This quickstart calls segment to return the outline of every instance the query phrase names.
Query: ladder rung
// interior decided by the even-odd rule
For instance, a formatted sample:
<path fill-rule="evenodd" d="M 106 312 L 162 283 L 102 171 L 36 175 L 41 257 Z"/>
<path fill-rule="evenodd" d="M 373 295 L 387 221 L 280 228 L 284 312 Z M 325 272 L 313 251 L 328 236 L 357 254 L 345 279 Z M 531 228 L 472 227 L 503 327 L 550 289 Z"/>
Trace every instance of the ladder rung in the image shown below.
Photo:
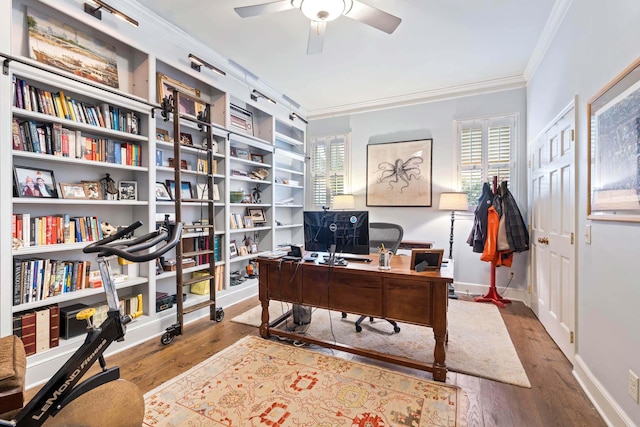
<path fill-rule="evenodd" d="M 213 254 L 215 252 L 212 250 L 199 250 L 201 251 L 186 252 L 182 253 L 183 257 L 190 258 L 199 255 Z"/>
<path fill-rule="evenodd" d="M 215 300 L 208 300 L 188 307 L 183 309 L 183 314 L 187 314 L 201 309 L 207 307 L 214 305 L 215 307 Z"/>
<path fill-rule="evenodd" d="M 196 199 L 188 198 L 184 198 L 180 200 L 183 202 L 188 202 L 192 203 L 195 202 L 199 202 L 202 204 L 213 204 L 214 202 L 213 200 L 209 199 Z"/>
<path fill-rule="evenodd" d="M 189 224 L 183 226 L 183 229 L 196 229 L 200 228 L 205 229 L 213 229 L 214 226 L 211 224 Z"/>
<path fill-rule="evenodd" d="M 184 280 L 182 284 L 184 286 L 186 286 L 206 280 L 211 280 L 215 279 L 213 275 L 208 275 L 206 276 L 200 276 L 195 278 Z"/>

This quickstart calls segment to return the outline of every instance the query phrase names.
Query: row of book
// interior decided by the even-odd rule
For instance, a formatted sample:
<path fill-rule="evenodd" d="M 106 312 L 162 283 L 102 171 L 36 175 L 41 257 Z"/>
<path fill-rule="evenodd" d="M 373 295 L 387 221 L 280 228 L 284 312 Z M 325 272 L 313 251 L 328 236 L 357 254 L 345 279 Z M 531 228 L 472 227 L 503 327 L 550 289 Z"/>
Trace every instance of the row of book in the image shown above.
<path fill-rule="evenodd" d="M 209 243 L 209 239 L 207 235 L 203 236 L 188 238 L 183 238 L 183 252 L 205 251 L 211 249 Z M 220 250 L 222 235 L 214 235 L 214 259 L 216 263 L 221 260 Z M 197 255 L 193 257 L 196 265 L 206 264 L 210 262 L 210 254 L 203 254 L 201 255 Z"/>
<path fill-rule="evenodd" d="M 51 297 L 83 289 L 101 286 L 101 282 L 91 280 L 91 262 L 76 260 L 58 260 L 35 258 L 22 259 L 14 256 L 14 282 L 13 305 L 18 305 L 31 302 L 41 301 Z"/>
<path fill-rule="evenodd" d="M 22 246 L 37 246 L 55 244 L 66 244 L 78 242 L 96 241 L 103 238 L 103 234 L 101 225 L 102 221 L 96 217 L 72 217 L 68 214 L 53 215 L 33 217 L 28 213 L 12 214 L 12 237 L 19 239 L 22 243 Z"/>
<path fill-rule="evenodd" d="M 138 114 L 130 111 L 124 111 L 119 107 L 103 103 L 92 105 L 75 99 L 65 95 L 63 91 L 53 92 L 36 87 L 23 80 L 14 76 L 13 82 L 14 86 L 14 106 L 27 110 L 78 122 L 134 134 L 140 134 L 139 119 Z"/>
<path fill-rule="evenodd" d="M 56 304 L 33 310 L 13 314 L 13 334 L 21 338 L 27 356 L 35 354 L 58 346 L 60 334 L 60 309 Z"/>
<path fill-rule="evenodd" d="M 105 138 L 96 138 L 85 136 L 78 130 L 73 130 L 62 127 L 60 123 L 48 123 L 40 124 L 33 120 L 21 121 L 14 119 L 12 125 L 12 138 L 14 150 L 54 155 L 58 156 L 134 166 L 142 166 L 142 151 L 139 144 L 118 141 Z"/>

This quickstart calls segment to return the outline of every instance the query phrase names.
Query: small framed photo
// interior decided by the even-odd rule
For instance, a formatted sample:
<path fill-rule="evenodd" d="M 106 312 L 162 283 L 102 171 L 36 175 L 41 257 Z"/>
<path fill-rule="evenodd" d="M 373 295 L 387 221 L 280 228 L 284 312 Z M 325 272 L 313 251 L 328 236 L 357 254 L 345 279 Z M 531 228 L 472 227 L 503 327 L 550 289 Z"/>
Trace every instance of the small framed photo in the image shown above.
<path fill-rule="evenodd" d="M 264 156 L 261 154 L 256 154 L 252 153 L 251 155 L 251 159 L 253 162 L 264 163 Z"/>
<path fill-rule="evenodd" d="M 444 250 L 440 249 L 416 248 L 412 249 L 410 266 L 412 270 L 420 271 L 431 270 L 439 270 L 441 267 Z"/>
<path fill-rule="evenodd" d="M 250 159 L 250 155 L 249 151 L 243 148 L 236 148 L 236 157 L 240 159 L 248 160 Z"/>
<path fill-rule="evenodd" d="M 170 140 L 168 131 L 164 129 L 157 128 L 156 131 L 156 139 L 160 141 L 162 141 L 169 142 Z"/>
<path fill-rule="evenodd" d="M 247 208 L 247 211 L 248 215 L 252 220 L 253 224 L 262 224 L 266 223 L 266 219 L 264 210 L 261 208 Z"/>
<path fill-rule="evenodd" d="M 101 184 L 98 182 L 82 181 L 82 184 L 84 187 L 85 194 L 87 199 L 98 200 L 103 199 L 102 192 Z"/>
<path fill-rule="evenodd" d="M 156 149 L 156 157 L 155 155 L 156 161 L 156 166 L 162 166 L 163 164 L 163 150 L 159 149 Z"/>
<path fill-rule="evenodd" d="M 181 191 L 180 195 L 181 199 L 192 199 L 193 195 L 190 181 L 181 181 Z M 174 200 L 176 198 L 175 185 L 175 180 L 167 180 L 166 183 L 171 196 Z"/>
<path fill-rule="evenodd" d="M 244 216 L 244 227 L 247 228 L 253 228 L 254 226 L 253 220 L 251 216 Z"/>
<path fill-rule="evenodd" d="M 231 146 L 230 149 L 230 155 L 233 157 L 237 157 L 237 147 L 233 146 Z"/>
<path fill-rule="evenodd" d="M 181 132 L 180 135 L 180 143 L 182 144 L 189 145 L 193 145 L 193 139 L 191 134 L 189 133 Z"/>
<path fill-rule="evenodd" d="M 247 256 L 248 254 L 248 248 L 245 246 L 241 246 L 239 249 L 239 255 L 242 256 Z"/>
<path fill-rule="evenodd" d="M 253 254 L 258 253 L 258 247 L 256 243 L 251 243 L 249 246 L 249 252 Z"/>
<path fill-rule="evenodd" d="M 55 181 L 54 175 L 52 170 L 40 169 L 15 165 L 14 170 L 15 189 L 17 189 L 17 196 L 22 197 L 58 198 L 57 189 L 57 185 Z"/>
<path fill-rule="evenodd" d="M 119 193 L 119 200 L 137 200 L 137 181 L 119 181 L 119 187 L 118 185 Z"/>
<path fill-rule="evenodd" d="M 84 184 L 78 184 L 60 183 L 60 187 L 61 193 L 63 199 L 85 199 L 87 198 L 85 190 Z"/>
<path fill-rule="evenodd" d="M 208 162 L 206 159 L 202 159 L 198 158 L 197 160 L 197 164 L 196 171 L 200 173 L 207 173 L 208 171 Z"/>
<path fill-rule="evenodd" d="M 238 250 L 235 239 L 229 243 L 229 257 L 232 258 L 237 257 L 238 255 Z"/>
<path fill-rule="evenodd" d="M 155 191 L 155 196 L 157 201 L 170 201 L 173 199 L 172 198 L 165 184 L 161 182 L 156 182 Z"/>

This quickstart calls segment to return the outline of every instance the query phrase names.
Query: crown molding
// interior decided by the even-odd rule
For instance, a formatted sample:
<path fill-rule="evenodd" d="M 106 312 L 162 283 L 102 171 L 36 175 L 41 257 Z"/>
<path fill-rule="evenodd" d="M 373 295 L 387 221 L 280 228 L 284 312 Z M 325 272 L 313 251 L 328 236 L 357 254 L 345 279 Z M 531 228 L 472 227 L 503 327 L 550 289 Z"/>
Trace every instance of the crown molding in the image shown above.
<path fill-rule="evenodd" d="M 523 74 L 526 81 L 529 82 L 532 78 L 550 46 L 553 39 L 565 17 L 572 3 L 572 0 L 556 0 L 550 14 L 542 31 Z"/>
<path fill-rule="evenodd" d="M 526 81 L 522 75 L 514 76 L 453 86 L 391 97 L 375 99 L 357 103 L 347 104 L 316 110 L 309 110 L 307 116 L 307 120 L 314 120 L 338 116 L 361 113 L 379 110 L 413 105 L 488 93 L 521 88 L 526 86 Z"/>

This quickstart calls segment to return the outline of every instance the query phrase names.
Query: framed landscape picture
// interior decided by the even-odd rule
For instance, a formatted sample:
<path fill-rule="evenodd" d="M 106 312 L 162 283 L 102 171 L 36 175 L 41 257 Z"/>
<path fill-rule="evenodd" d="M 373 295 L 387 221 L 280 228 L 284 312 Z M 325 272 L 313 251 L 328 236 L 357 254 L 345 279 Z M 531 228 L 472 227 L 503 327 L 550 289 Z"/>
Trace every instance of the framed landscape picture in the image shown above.
<path fill-rule="evenodd" d="M 204 105 L 194 100 L 193 98 L 200 98 L 200 90 L 189 86 L 162 73 L 158 72 L 157 75 L 157 85 L 158 101 L 160 104 L 165 97 L 173 96 L 174 89 L 183 94 L 188 95 L 180 98 L 179 111 L 182 114 L 186 114 L 196 116 L 201 112 L 204 111 Z"/>
<path fill-rule="evenodd" d="M 367 144 L 367 183 L 366 206 L 405 206 L 432 207 L 432 139 L 375 144 Z"/>

